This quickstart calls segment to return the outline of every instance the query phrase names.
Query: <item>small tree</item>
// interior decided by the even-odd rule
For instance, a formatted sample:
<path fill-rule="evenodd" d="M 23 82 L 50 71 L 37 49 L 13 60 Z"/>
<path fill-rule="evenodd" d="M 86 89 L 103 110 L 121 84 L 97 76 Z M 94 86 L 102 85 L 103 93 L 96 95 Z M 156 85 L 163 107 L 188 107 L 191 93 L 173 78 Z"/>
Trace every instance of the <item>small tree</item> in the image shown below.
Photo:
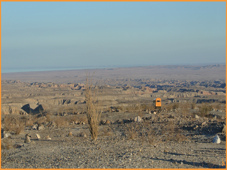
<path fill-rule="evenodd" d="M 92 140 L 96 141 L 98 134 L 98 128 L 101 116 L 101 111 L 99 107 L 98 106 L 98 102 L 96 94 L 96 91 L 92 90 L 92 80 L 87 78 L 86 80 L 85 93 L 85 97 L 87 113 L 86 115 L 87 115 L 88 122 L 90 134 L 91 133 Z"/>

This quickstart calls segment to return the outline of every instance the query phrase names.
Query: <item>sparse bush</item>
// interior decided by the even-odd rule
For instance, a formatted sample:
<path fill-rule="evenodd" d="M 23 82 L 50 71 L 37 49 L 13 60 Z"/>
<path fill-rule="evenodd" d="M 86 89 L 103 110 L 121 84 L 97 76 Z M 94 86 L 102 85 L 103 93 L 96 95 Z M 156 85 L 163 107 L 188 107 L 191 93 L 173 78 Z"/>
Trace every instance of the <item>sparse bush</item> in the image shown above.
<path fill-rule="evenodd" d="M 198 115 L 202 117 L 204 117 L 208 115 L 208 112 L 212 110 L 213 109 L 211 105 L 206 104 L 202 104 L 199 108 Z"/>
<path fill-rule="evenodd" d="M 138 126 L 135 125 L 137 124 L 129 124 L 127 127 L 126 135 L 128 139 L 132 139 L 133 140 L 137 138 L 139 129 L 138 130 Z"/>
<path fill-rule="evenodd" d="M 54 120 L 54 121 L 56 124 L 57 128 L 62 127 L 64 127 L 68 125 L 68 123 L 65 119 L 65 118 L 60 116 L 56 116 Z"/>
<path fill-rule="evenodd" d="M 111 136 L 113 132 L 112 132 L 111 128 L 107 127 L 108 128 L 103 128 L 102 131 L 102 136 Z"/>
<path fill-rule="evenodd" d="M 195 109 L 196 103 L 191 103 L 191 109 Z"/>
<path fill-rule="evenodd" d="M 19 117 L 21 116 L 11 115 L 7 115 L 6 117 L 5 115 L 4 122 L 4 129 L 7 131 L 12 132 L 16 134 L 20 134 L 23 130 L 24 131 L 25 126 L 25 122 L 24 120 Z"/>
<path fill-rule="evenodd" d="M 101 110 L 98 105 L 98 102 L 96 94 L 93 90 L 92 92 L 92 81 L 87 78 L 86 84 L 85 89 L 86 87 L 85 94 L 85 98 L 87 110 L 87 119 L 89 127 L 89 129 L 91 136 L 94 141 L 96 141 L 98 134 L 98 128 L 101 116 Z"/>
<path fill-rule="evenodd" d="M 1 149 L 5 149 L 9 150 L 9 149 L 13 148 L 13 144 L 11 139 L 9 138 L 5 138 L 7 139 L 3 139 L 1 143 Z"/>
<path fill-rule="evenodd" d="M 179 106 L 180 110 L 181 108 L 181 113 L 186 115 L 187 114 L 189 113 L 191 106 L 191 104 L 187 102 L 185 103 L 181 103 Z"/>
<path fill-rule="evenodd" d="M 177 109 L 178 107 L 179 109 L 179 103 L 169 103 L 171 104 L 167 104 L 165 107 L 166 111 L 172 111 Z"/>

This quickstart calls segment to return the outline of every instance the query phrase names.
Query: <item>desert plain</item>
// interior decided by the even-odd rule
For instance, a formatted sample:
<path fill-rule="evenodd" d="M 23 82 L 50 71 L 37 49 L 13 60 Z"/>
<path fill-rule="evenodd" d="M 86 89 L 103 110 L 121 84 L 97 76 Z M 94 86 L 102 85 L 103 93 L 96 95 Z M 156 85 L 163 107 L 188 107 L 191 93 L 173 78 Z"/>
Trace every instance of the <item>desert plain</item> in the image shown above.
<path fill-rule="evenodd" d="M 1 78 L 1 168 L 134 168 L 226 168 L 226 65 L 182 65 L 174 66 L 156 66 L 78 70 L 11 73 L 2 73 Z M 97 140 L 93 139 L 89 130 L 88 111 L 88 103 L 86 99 L 87 78 L 91 84 L 90 88 L 94 98 L 94 105 L 100 114 L 98 123 Z M 160 110 L 156 110 L 153 104 L 153 100 L 158 97 L 162 99 L 162 106 Z M 213 139 L 217 134 L 220 139 L 219 143 Z M 30 136 L 27 142 L 25 135 Z"/>

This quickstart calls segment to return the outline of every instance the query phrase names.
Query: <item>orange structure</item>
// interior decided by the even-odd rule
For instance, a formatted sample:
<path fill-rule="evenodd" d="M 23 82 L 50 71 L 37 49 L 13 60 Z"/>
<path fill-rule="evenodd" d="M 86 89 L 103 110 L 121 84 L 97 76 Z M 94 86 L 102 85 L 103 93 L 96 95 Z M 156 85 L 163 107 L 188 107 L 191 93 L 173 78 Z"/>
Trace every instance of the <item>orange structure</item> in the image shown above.
<path fill-rule="evenodd" d="M 155 98 L 153 102 L 156 109 L 159 108 L 161 108 L 161 98 L 156 98 L 156 100 Z"/>

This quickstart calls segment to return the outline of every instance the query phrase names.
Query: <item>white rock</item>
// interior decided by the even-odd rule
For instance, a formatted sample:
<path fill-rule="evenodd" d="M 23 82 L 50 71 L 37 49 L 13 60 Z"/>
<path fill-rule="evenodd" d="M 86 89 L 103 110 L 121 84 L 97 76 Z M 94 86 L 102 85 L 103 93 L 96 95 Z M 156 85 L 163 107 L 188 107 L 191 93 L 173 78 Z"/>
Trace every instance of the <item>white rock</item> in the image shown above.
<path fill-rule="evenodd" d="M 3 138 L 7 138 L 11 136 L 11 134 L 9 133 L 3 133 Z"/>
<path fill-rule="evenodd" d="M 220 137 L 217 135 L 216 135 L 213 140 L 213 143 L 215 143 L 219 144 L 221 141 Z"/>
<path fill-rule="evenodd" d="M 52 139 L 48 136 L 50 135 L 46 136 L 46 140 L 50 140 Z"/>
<path fill-rule="evenodd" d="M 199 116 L 197 115 L 194 116 L 196 117 L 194 118 L 199 119 Z"/>
<path fill-rule="evenodd" d="M 37 139 L 40 140 L 40 135 L 38 134 L 36 134 Z"/>
<path fill-rule="evenodd" d="M 143 119 L 139 116 L 138 116 L 134 118 L 134 121 L 137 122 L 143 122 Z"/>

